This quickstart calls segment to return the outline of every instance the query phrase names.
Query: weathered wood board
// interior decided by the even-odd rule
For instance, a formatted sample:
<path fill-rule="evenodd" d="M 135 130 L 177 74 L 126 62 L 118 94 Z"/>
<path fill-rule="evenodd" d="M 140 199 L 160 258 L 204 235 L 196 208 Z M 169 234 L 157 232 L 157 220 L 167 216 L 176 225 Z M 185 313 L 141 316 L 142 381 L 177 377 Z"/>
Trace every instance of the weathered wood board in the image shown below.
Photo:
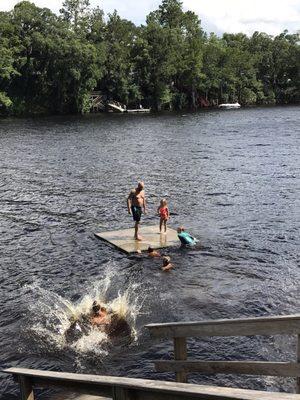
<path fill-rule="evenodd" d="M 2 372 L 11 374 L 17 377 L 21 376 L 28 382 L 28 388 L 37 387 L 50 387 L 67 388 L 72 391 L 83 394 L 98 396 L 103 396 L 117 400 L 189 400 L 193 399 L 206 400 L 300 400 L 300 394 L 279 393 L 220 387 L 162 381 L 158 381 L 143 379 L 82 374 L 67 373 L 51 371 L 32 370 L 24 368 L 10 368 Z M 25 393 L 21 391 L 21 400 L 34 400 L 34 395 L 30 397 Z"/>
<path fill-rule="evenodd" d="M 176 337 L 194 337 L 217 336 L 223 337 L 230 336 L 241 336 L 287 334 L 300 334 L 300 314 L 293 315 L 273 316 L 251 318 L 246 318 L 227 320 L 213 320 L 186 322 L 174 322 L 157 324 L 150 324 L 146 325 L 153 337 L 173 338 Z"/>
<path fill-rule="evenodd" d="M 165 235 L 164 233 L 160 234 L 158 224 L 157 225 L 145 226 L 142 225 L 140 229 L 140 233 L 143 239 L 142 241 L 138 241 L 134 239 L 134 228 L 105 232 L 95 233 L 95 236 L 101 239 L 110 243 L 126 253 L 134 253 L 147 250 L 150 245 L 154 249 L 160 249 L 178 245 L 181 244 L 177 237 L 177 232 L 173 229 L 167 227 L 167 232 Z"/>

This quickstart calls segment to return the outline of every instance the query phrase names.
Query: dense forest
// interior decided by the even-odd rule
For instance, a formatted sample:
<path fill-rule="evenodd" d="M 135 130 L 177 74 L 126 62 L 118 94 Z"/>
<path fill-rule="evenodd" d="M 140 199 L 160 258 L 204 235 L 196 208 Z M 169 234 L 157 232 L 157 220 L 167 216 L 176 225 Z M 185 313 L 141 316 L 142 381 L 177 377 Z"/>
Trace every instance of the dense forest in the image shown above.
<path fill-rule="evenodd" d="M 175 0 L 163 0 L 159 8 L 148 15 L 144 25 L 138 26 L 120 17 L 116 11 L 106 16 L 100 8 L 91 8 L 88 0 L 65 0 L 58 16 L 46 8 L 39 8 L 29 1 L 19 2 L 11 12 L 0 12 L 0 113 L 15 115 L 53 113 L 87 113 L 90 108 L 89 94 L 93 91 L 99 91 L 106 100 L 113 99 L 129 106 L 137 106 L 141 104 L 154 110 L 169 109 L 196 109 L 202 105 L 215 105 L 221 102 L 239 102 L 244 105 L 251 104 L 282 104 L 300 102 L 300 63 L 299 34 L 290 34 L 286 31 L 275 37 L 257 31 L 250 37 L 244 34 L 223 34 L 222 38 L 212 33 L 206 34 L 201 27 L 201 22 L 195 13 L 183 10 L 181 1 Z"/>

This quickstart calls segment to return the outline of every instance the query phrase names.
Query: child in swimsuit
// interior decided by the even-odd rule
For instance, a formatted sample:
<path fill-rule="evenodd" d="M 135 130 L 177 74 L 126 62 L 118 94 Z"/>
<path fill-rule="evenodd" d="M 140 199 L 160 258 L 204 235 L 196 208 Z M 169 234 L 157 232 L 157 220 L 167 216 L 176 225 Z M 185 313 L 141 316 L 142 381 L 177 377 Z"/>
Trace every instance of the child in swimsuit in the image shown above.
<path fill-rule="evenodd" d="M 185 230 L 183 226 L 182 226 L 177 229 L 178 237 L 181 242 L 183 246 L 190 245 L 194 245 L 197 243 L 197 239 L 193 237 L 188 233 Z"/>
<path fill-rule="evenodd" d="M 160 232 L 161 234 L 162 230 L 162 225 L 164 225 L 164 230 L 166 234 L 167 226 L 167 222 L 170 216 L 169 215 L 169 211 L 166 199 L 162 199 L 158 208 L 157 211 L 160 217 L 160 226 L 159 224 Z"/>

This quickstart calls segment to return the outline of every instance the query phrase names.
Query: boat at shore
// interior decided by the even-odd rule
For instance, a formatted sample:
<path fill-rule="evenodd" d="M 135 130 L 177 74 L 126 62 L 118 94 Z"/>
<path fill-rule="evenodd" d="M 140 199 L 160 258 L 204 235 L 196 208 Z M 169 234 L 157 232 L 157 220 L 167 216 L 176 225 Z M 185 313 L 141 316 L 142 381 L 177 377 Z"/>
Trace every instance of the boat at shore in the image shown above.
<path fill-rule="evenodd" d="M 150 113 L 151 111 L 151 109 L 149 108 L 141 108 L 137 109 L 127 109 L 126 112 L 129 113 Z"/>
<path fill-rule="evenodd" d="M 235 103 L 223 103 L 218 106 L 219 108 L 224 109 L 237 109 L 241 108 L 241 105 L 237 102 Z"/>

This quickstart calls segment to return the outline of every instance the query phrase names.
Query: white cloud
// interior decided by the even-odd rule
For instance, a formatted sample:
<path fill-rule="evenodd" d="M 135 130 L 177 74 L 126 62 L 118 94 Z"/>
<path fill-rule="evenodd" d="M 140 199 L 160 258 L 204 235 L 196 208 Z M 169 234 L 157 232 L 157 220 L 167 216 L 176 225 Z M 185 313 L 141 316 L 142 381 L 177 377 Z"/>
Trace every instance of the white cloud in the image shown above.
<path fill-rule="evenodd" d="M 242 32 L 250 34 L 256 30 L 265 32 L 271 34 L 277 34 L 286 29 L 292 32 L 300 29 L 300 0 L 253 0 L 249 1 L 243 0 L 183 0 L 184 10 L 190 9 L 196 12 L 201 19 L 204 30 L 211 31 L 215 31 L 219 33 L 226 32 Z M 124 18 L 131 20 L 137 24 L 143 23 L 147 14 L 158 7 L 160 0 L 91 0 L 92 7 L 98 5 L 107 13 L 117 9 L 120 15 Z M 62 0 L 34 0 L 35 4 L 41 7 L 47 7 L 56 12 L 61 8 Z M 0 10 L 9 10 L 19 1 L 17 0 L 0 0 Z"/>
<path fill-rule="evenodd" d="M 250 34 L 256 30 L 265 32 L 271 34 L 277 34 L 281 32 L 285 29 L 295 31 L 300 28 L 300 0 L 253 0 L 249 1 L 239 0 L 184 0 L 184 6 L 196 12 L 204 22 L 209 22 L 216 26 L 220 32 L 242 32 Z"/>

